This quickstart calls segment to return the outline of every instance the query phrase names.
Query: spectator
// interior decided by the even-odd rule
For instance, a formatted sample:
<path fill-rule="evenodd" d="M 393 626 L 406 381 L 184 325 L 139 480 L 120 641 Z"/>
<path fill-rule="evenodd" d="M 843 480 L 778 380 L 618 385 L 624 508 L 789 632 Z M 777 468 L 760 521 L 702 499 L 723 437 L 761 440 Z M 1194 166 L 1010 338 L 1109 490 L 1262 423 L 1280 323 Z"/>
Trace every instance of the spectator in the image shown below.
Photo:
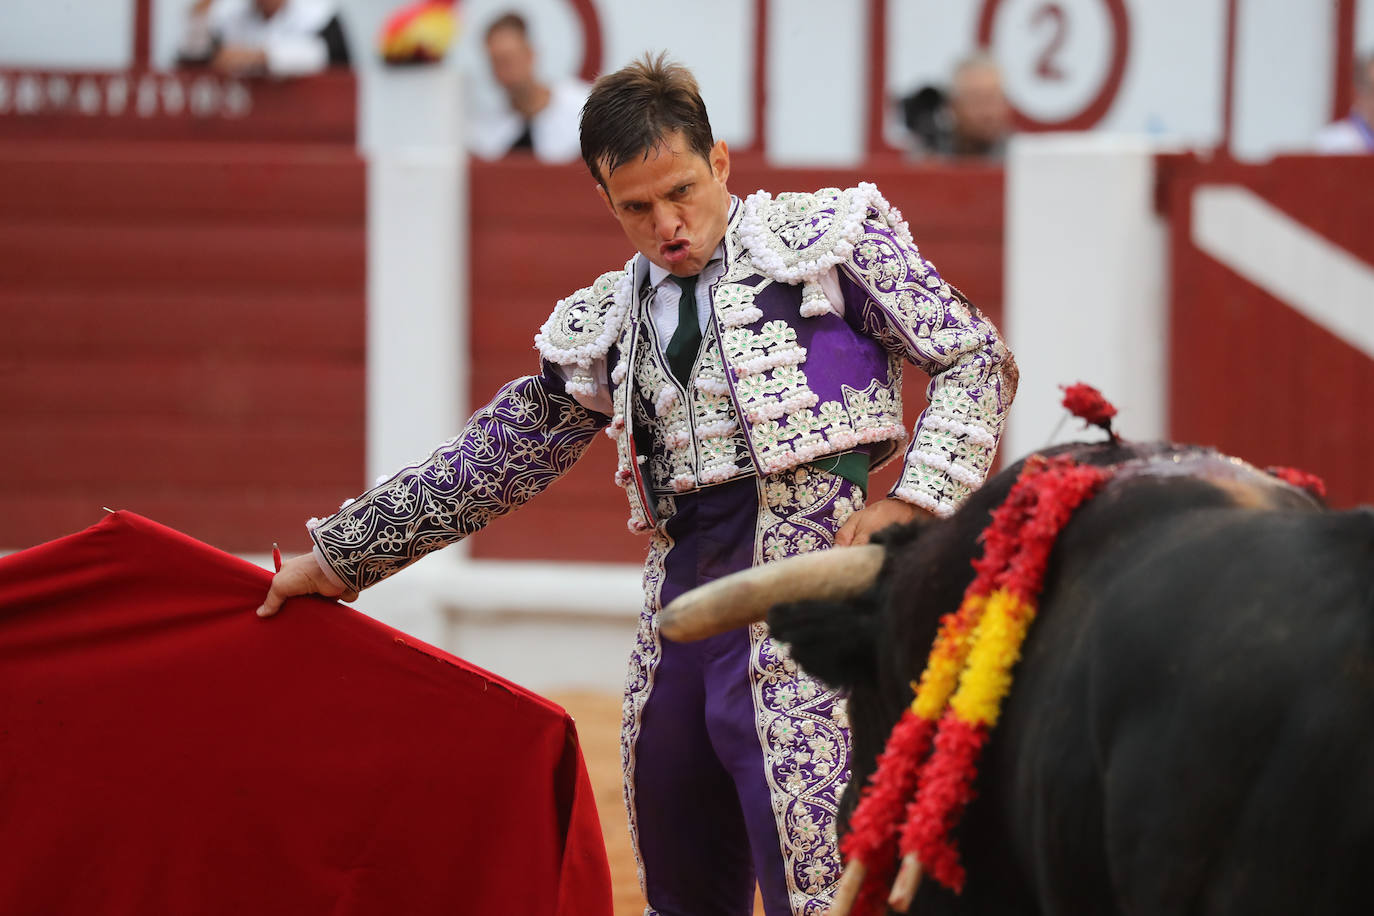
<path fill-rule="evenodd" d="M 1331 154 L 1374 154 L 1374 52 L 1360 57 L 1357 61 L 1353 74 L 1354 101 L 1349 116 L 1325 126 L 1316 136 L 1314 146 L 1317 152 Z"/>
<path fill-rule="evenodd" d="M 206 65 L 228 77 L 297 77 L 319 73 L 331 66 L 349 66 L 349 55 L 343 28 L 333 0 L 196 0 L 190 11 L 187 28 L 179 50 L 179 63 L 186 65 Z"/>
<path fill-rule="evenodd" d="M 573 162 L 580 158 L 579 116 L 591 87 L 581 81 L 570 77 L 548 85 L 538 79 L 534 49 L 529 42 L 526 21 L 518 14 L 508 13 L 498 18 L 486 31 L 485 44 L 493 76 L 505 94 L 505 103 L 499 108 L 476 112 L 469 122 L 469 149 L 482 159 L 497 159 L 519 150 L 531 151 L 539 161 L 551 163 Z"/>
<path fill-rule="evenodd" d="M 1003 157 L 1010 132 L 1010 109 L 1003 92 L 1000 70 L 993 59 L 984 53 L 979 53 L 965 59 L 956 67 L 948 96 L 934 87 L 926 87 L 902 100 L 903 119 L 914 140 L 917 155 L 998 159 Z"/>

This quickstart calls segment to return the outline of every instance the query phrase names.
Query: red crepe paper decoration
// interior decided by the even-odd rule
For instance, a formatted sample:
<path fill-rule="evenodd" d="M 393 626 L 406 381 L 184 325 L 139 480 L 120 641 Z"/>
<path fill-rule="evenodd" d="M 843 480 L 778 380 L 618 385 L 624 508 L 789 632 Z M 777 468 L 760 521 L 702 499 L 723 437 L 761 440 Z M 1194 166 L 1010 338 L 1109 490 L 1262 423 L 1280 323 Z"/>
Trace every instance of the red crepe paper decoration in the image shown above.
<path fill-rule="evenodd" d="M 1272 466 L 1266 468 L 1266 472 L 1293 486 L 1306 490 L 1318 499 L 1325 500 L 1327 492 L 1324 480 L 1318 475 L 1292 467 L 1282 466 Z"/>
<path fill-rule="evenodd" d="M 1060 387 L 1065 393 L 1061 404 L 1074 415 L 1091 425 L 1100 427 L 1115 439 L 1116 435 L 1111 428 L 1112 419 L 1117 415 L 1117 409 L 1095 387 L 1082 383 Z"/>
<path fill-rule="evenodd" d="M 1034 613 L 1050 554 L 1061 530 L 1081 504 L 1092 497 L 1111 474 L 1105 469 L 1078 465 L 1069 458 L 1032 457 L 983 533 L 983 554 L 972 562 L 976 573 L 956 612 L 945 615 L 911 705 L 895 727 L 853 815 L 841 849 L 847 861 L 862 861 L 868 872 L 852 912 L 858 916 L 881 913 L 897 854 L 915 853 L 934 879 L 958 892 L 966 877 L 950 835 L 973 795 L 979 757 L 1011 682 L 1011 671 Z"/>

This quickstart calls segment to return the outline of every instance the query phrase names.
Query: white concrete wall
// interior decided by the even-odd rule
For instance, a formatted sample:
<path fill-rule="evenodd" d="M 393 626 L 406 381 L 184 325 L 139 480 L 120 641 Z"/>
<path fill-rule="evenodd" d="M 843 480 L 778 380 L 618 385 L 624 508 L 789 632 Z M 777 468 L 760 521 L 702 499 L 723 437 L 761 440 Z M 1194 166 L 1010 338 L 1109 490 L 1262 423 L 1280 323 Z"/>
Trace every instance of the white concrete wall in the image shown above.
<path fill-rule="evenodd" d="M 770 0 L 769 15 L 765 127 L 768 151 L 775 162 L 787 165 L 851 164 L 862 160 L 867 140 L 868 73 L 865 50 L 869 39 L 865 4 L 837 4 L 827 0 Z"/>
<path fill-rule="evenodd" d="M 1331 119 L 1334 63 L 1332 53 L 1335 18 L 1335 3 L 1304 3 L 1299 15 L 1292 0 L 1247 0 L 1238 24 L 1236 46 L 1233 151 L 1238 159 L 1264 159 L 1276 152 L 1308 150 L 1317 131 Z"/>
<path fill-rule="evenodd" d="M 551 693 L 575 688 L 617 693 L 623 686 L 630 651 L 634 643 L 643 594 L 640 568 L 606 564 L 555 564 L 465 560 L 451 548 L 422 559 L 398 575 L 367 590 L 353 606 L 385 624 L 537 692 Z M 267 570 L 273 569 L 270 555 L 248 555 L 243 558 Z"/>
<path fill-rule="evenodd" d="M 1154 210 L 1154 148 L 1144 140 L 1082 134 L 1018 137 L 1013 141 L 1007 165 L 1004 332 L 1021 368 L 1020 392 L 1012 409 L 1002 451 L 1012 458 L 1049 444 L 1082 437 L 1082 422 L 1065 419 L 1058 386 L 1082 381 L 1094 385 L 1119 408 L 1118 427 L 1131 439 L 1163 438 L 1167 432 L 1167 275 L 1165 226 Z"/>
<path fill-rule="evenodd" d="M 64 69 L 124 69 L 132 64 L 134 8 L 133 0 L 48 0 L 41 2 L 26 0 L 5 0 L 0 6 L 0 67 L 22 67 Z"/>
<path fill-rule="evenodd" d="M 403 68 L 368 72 L 362 84 L 362 150 L 368 162 L 367 482 L 423 458 L 434 446 L 455 434 L 467 403 L 467 167 L 461 144 L 461 95 L 455 70 Z"/>
<path fill-rule="evenodd" d="M 386 623 L 540 693 L 572 688 L 617 691 L 622 687 L 642 601 L 641 570 L 637 567 L 602 564 L 556 564 L 454 559 L 451 548 L 423 560 L 364 593 L 356 605 Z"/>

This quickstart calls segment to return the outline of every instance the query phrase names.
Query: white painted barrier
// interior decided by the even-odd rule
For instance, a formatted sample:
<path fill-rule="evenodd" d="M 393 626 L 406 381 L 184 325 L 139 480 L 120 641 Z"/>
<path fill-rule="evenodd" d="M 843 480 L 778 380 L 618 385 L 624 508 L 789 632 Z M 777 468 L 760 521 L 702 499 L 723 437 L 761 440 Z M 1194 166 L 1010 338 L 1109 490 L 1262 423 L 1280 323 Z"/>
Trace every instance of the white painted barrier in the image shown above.
<path fill-rule="evenodd" d="M 460 74 L 453 68 L 383 68 L 373 65 L 360 72 L 360 148 L 368 163 L 367 479 L 361 486 L 422 458 L 459 431 L 465 418 L 469 372 L 467 168 L 462 146 Z M 364 593 L 357 605 L 384 622 L 531 689 L 588 688 L 619 690 L 643 597 L 638 566 L 477 561 L 470 558 L 464 542 L 434 554 Z"/>
<path fill-rule="evenodd" d="M 1009 460 L 1053 442 L 1077 437 L 1079 423 L 1064 424 L 1058 385 L 1082 381 L 1098 387 L 1120 410 L 1119 423 L 1135 439 L 1165 438 L 1168 430 L 1167 403 L 1168 284 L 1166 226 L 1154 209 L 1156 149 L 1148 141 L 1103 134 L 1044 134 L 1015 137 L 1007 158 L 1004 332 L 1021 368 L 1020 390 L 1010 415 L 1002 452 Z"/>

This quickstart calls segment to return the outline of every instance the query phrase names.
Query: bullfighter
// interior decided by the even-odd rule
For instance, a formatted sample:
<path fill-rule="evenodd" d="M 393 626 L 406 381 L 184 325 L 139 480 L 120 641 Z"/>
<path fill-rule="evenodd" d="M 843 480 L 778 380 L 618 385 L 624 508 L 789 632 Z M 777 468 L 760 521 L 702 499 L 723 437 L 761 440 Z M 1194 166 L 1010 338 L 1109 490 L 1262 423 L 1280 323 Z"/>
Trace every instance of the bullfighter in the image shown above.
<path fill-rule="evenodd" d="M 899 213 L 873 185 L 737 198 L 727 189 L 731 161 L 726 143 L 715 139 L 693 75 L 659 54 L 598 79 L 580 117 L 581 152 L 605 205 L 638 253 L 557 304 L 535 339 L 541 372 L 508 383 L 427 461 L 404 469 L 310 527 L 315 550 L 285 564 L 258 614 L 268 617 L 291 595 L 312 593 L 348 598 L 433 550 L 464 538 L 534 497 L 578 460 L 599 430 L 616 441 L 615 481 L 629 497 L 631 530 L 648 535 L 644 606 L 626 684 L 622 738 L 625 799 L 649 914 L 750 914 L 756 880 L 769 916 L 818 916 L 828 908 L 840 871 L 834 816 L 850 770 L 845 700 L 801 671 L 759 623 L 688 646 L 659 638 L 657 612 L 684 591 L 743 568 L 840 544 L 861 543 L 888 524 L 949 515 L 986 477 L 1016 385 L 1015 363 L 994 326 L 923 258 Z M 900 379 L 905 361 L 930 374 L 928 401 L 906 445 Z M 868 472 L 894 459 L 903 464 L 889 497 L 869 502 Z"/>

